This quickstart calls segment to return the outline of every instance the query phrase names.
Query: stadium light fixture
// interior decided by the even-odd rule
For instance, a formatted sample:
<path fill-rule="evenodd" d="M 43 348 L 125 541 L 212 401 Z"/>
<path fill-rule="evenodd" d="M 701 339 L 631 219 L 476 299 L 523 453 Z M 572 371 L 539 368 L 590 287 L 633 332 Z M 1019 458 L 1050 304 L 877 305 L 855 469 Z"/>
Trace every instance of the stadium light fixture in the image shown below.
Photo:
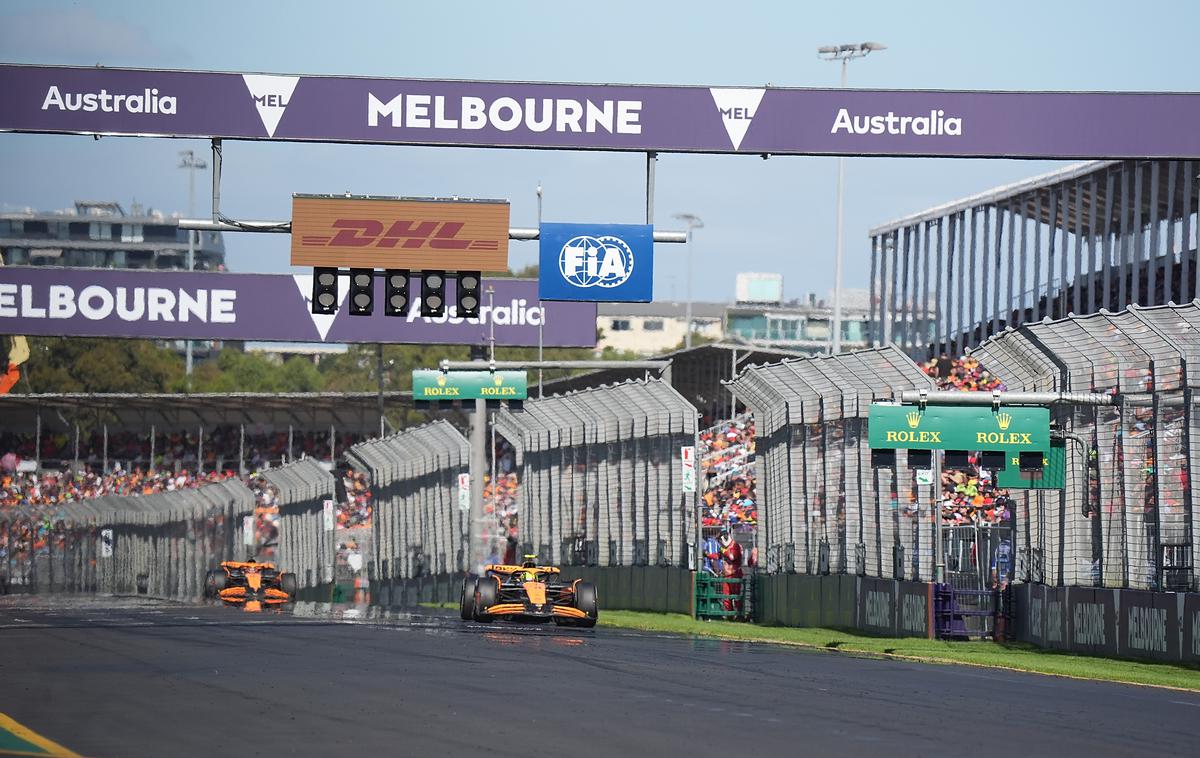
<path fill-rule="evenodd" d="M 349 293 L 351 301 L 349 311 L 351 315 L 362 316 L 370 316 L 373 310 L 373 285 L 374 273 L 372 269 L 365 269 L 357 268 L 350 271 L 350 288 Z"/>
<path fill-rule="evenodd" d="M 422 317 L 441 317 L 445 311 L 445 271 L 426 271 L 422 273 L 421 286 L 421 300 L 420 305 Z"/>
<path fill-rule="evenodd" d="M 842 322 L 843 238 L 844 160 L 844 156 L 839 156 L 836 204 L 836 232 L 835 277 L 833 293 L 833 313 L 830 331 L 830 354 L 837 354 L 841 352 Z M 819 47 L 817 53 L 822 60 L 841 62 L 840 86 L 844 89 L 847 85 L 847 65 L 850 60 L 864 57 L 872 52 L 887 49 L 885 44 L 870 41 L 861 43 Z"/>
<path fill-rule="evenodd" d="M 409 270 L 386 270 L 385 275 L 385 315 L 404 317 L 407 313 L 409 302 Z"/>
<path fill-rule="evenodd" d="M 481 272 L 458 272 L 456 287 L 456 316 L 462 318 L 477 318 L 480 314 L 480 300 Z"/>
<path fill-rule="evenodd" d="M 336 313 L 338 301 L 338 270 L 334 268 L 314 268 L 312 287 L 311 312 L 315 314 L 331 315 Z"/>
<path fill-rule="evenodd" d="M 691 242 L 693 229 L 705 227 L 702 221 L 697 215 L 689 213 L 674 214 L 674 218 L 683 221 L 687 226 L 687 265 L 685 319 L 685 349 L 691 349 L 692 345 L 692 271 L 693 255 Z"/>

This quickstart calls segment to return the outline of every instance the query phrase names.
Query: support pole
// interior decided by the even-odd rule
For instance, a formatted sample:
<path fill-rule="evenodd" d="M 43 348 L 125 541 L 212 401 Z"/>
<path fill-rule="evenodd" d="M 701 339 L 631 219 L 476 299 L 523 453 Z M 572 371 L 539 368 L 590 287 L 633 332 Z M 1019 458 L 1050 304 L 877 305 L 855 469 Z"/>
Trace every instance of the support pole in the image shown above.
<path fill-rule="evenodd" d="M 197 458 L 196 475 L 199 476 L 203 471 L 203 445 L 204 429 L 202 425 L 198 429 L 197 452 Z"/>
<path fill-rule="evenodd" d="M 335 429 L 333 424 L 331 423 L 329 430 L 329 437 L 330 459 L 332 465 L 335 460 Z"/>
<path fill-rule="evenodd" d="M 652 225 L 654 217 L 655 166 L 657 159 L 657 153 L 652 151 L 647 153 L 646 182 L 646 224 Z"/>
<path fill-rule="evenodd" d="M 470 454 L 469 467 L 470 487 L 469 540 L 468 571 L 474 574 L 481 574 L 487 557 L 484 541 L 483 476 L 486 465 L 486 400 L 476 398 L 474 409 L 470 419 Z"/>
<path fill-rule="evenodd" d="M 77 421 L 74 425 L 74 467 L 77 471 L 79 467 L 79 429 Z"/>
<path fill-rule="evenodd" d="M 291 462 L 295 460 L 293 452 L 293 425 L 289 423 L 288 432 L 288 462 Z"/>
<path fill-rule="evenodd" d="M 41 473 L 41 433 L 42 425 L 40 407 L 39 405 L 36 412 L 35 450 L 35 472 Z"/>
<path fill-rule="evenodd" d="M 239 477 L 244 478 L 246 475 L 245 456 L 245 430 L 244 423 L 239 424 Z"/>
<path fill-rule="evenodd" d="M 212 193 L 211 218 L 214 223 L 219 222 L 220 214 L 220 187 L 222 167 L 222 139 L 211 139 L 212 153 L 212 165 L 213 169 L 212 180 Z"/>
<path fill-rule="evenodd" d="M 108 472 L 108 428 L 106 422 L 102 426 L 102 467 L 101 471 L 102 475 L 106 475 Z"/>
<path fill-rule="evenodd" d="M 933 508 L 935 539 L 935 574 L 934 578 L 936 583 L 945 583 L 945 562 L 943 538 L 943 529 L 941 509 L 942 493 L 941 473 L 942 469 L 942 450 L 932 450 L 933 466 Z"/>
<path fill-rule="evenodd" d="M 376 348 L 378 385 L 377 406 L 379 421 L 379 436 L 383 438 L 385 431 L 384 385 L 384 367 L 383 344 L 378 342 Z"/>
<path fill-rule="evenodd" d="M 156 430 L 155 425 L 151 425 L 150 434 L 150 458 L 148 467 L 148 471 L 152 472 L 156 470 L 155 462 L 156 458 L 156 451 L 155 447 L 156 441 Z"/>

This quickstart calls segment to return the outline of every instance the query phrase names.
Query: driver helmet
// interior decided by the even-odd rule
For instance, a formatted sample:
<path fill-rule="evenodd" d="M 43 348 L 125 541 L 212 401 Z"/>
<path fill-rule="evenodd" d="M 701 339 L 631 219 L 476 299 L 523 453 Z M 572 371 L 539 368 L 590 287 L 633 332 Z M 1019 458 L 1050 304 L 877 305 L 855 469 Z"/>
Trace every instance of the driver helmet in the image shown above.
<path fill-rule="evenodd" d="M 537 567 L 536 555 L 525 555 L 521 567 L 522 568 L 521 577 L 523 581 L 535 581 L 537 577 L 537 571 L 531 570 Z"/>

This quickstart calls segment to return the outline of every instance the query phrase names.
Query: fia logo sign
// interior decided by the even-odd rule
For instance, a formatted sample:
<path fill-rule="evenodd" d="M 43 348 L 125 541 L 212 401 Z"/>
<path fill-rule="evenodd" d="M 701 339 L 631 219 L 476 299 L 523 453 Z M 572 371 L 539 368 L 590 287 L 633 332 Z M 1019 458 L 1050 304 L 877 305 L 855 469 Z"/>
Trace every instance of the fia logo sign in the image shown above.
<path fill-rule="evenodd" d="M 559 268 L 563 278 L 567 283 L 580 288 L 599 287 L 612 288 L 625 283 L 634 272 L 635 261 L 633 252 L 629 245 L 619 237 L 608 235 L 596 237 L 582 235 L 573 238 L 563 245 L 559 254 Z"/>
<path fill-rule="evenodd" d="M 244 82 L 254 101 L 256 109 L 269 137 L 273 137 L 277 127 L 288 105 L 300 77 L 296 76 L 263 75 L 257 74 L 243 74 Z"/>

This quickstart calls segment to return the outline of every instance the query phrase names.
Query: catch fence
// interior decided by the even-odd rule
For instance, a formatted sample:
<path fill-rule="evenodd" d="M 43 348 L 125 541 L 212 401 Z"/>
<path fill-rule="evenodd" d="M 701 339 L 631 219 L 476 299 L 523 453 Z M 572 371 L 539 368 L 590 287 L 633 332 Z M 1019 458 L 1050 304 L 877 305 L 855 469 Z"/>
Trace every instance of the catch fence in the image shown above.
<path fill-rule="evenodd" d="M 149 594 L 157 597 L 182 599 L 200 597 L 205 572 L 222 561 L 237 557 L 247 544 L 253 545 L 253 522 L 246 524 L 246 518 L 254 513 L 255 497 L 240 481 L 223 481 L 193 489 L 139 496 L 109 496 L 52 506 L 26 506 L 0 511 L 0 577 L 9 592 L 83 592 L 117 594 Z"/>
<path fill-rule="evenodd" d="M 866 422 L 872 401 L 890 400 L 904 390 L 934 389 L 934 382 L 897 348 L 893 346 L 826 357 L 790 360 L 748 368 L 728 385 L 755 414 L 758 474 L 760 550 L 765 550 L 764 569 L 769 573 L 842 574 L 928 581 L 933 575 L 933 503 L 938 491 L 933 482 L 919 483 L 916 472 L 899 455 L 893 467 L 872 468 Z"/>
<path fill-rule="evenodd" d="M 520 478 L 520 538 L 523 553 L 536 553 L 540 561 L 571 566 L 688 566 L 689 548 L 695 541 L 699 470 L 695 457 L 698 428 L 698 410 L 668 384 L 656 378 L 622 383 L 525 402 L 523 412 L 498 411 L 496 430 L 514 446 Z M 690 450 L 691 491 L 685 491 L 684 448 Z"/>
<path fill-rule="evenodd" d="M 303 459 L 288 465 L 260 472 L 260 476 L 274 489 L 279 518 L 279 538 L 275 562 L 285 571 L 296 573 L 300 590 L 315 590 L 329 587 L 334 580 L 336 511 L 334 475 L 313 459 Z"/>
<path fill-rule="evenodd" d="M 347 457 L 351 464 L 369 475 L 373 506 L 373 562 L 370 568 L 374 577 L 385 581 L 461 572 L 466 569 L 470 513 L 460 502 L 458 478 L 469 470 L 469 448 L 467 440 L 449 422 L 440 421 L 355 445 L 348 450 Z"/>
<path fill-rule="evenodd" d="M 1017 577 L 1019 581 L 1060 585 L 1178 591 L 1197 589 L 1197 516 L 1190 483 L 1193 469 L 1200 461 L 1199 417 L 1195 393 L 1200 384 L 1200 306 L 1194 303 L 1143 308 L 1029 324 L 1002 332 L 970 352 L 985 368 L 1006 380 L 1009 391 L 1087 391 L 1113 394 L 1117 402 L 1109 407 L 1056 407 L 1053 418 L 1068 434 L 1065 490 L 1016 491 Z"/>

